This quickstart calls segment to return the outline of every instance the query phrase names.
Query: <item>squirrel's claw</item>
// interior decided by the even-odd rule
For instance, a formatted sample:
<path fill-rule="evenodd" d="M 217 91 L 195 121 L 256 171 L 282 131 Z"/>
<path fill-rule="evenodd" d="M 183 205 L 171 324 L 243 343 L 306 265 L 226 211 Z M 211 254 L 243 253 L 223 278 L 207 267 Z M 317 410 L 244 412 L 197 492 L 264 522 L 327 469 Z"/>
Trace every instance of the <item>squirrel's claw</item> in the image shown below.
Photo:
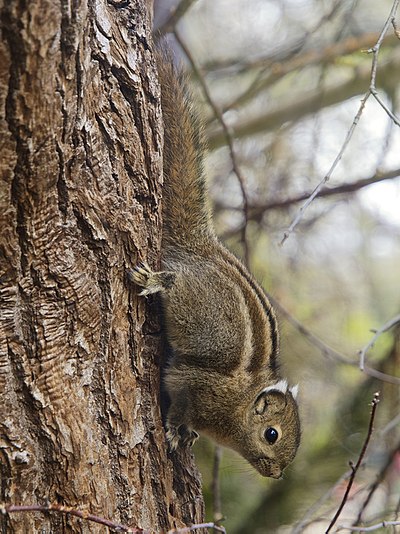
<path fill-rule="evenodd" d="M 189 429 L 186 425 L 181 424 L 177 427 L 168 425 L 167 430 L 166 436 L 172 451 L 176 450 L 179 446 L 188 447 L 192 447 L 195 442 L 199 437 L 199 434 L 194 430 Z"/>
<path fill-rule="evenodd" d="M 140 296 L 144 296 L 162 291 L 170 288 L 176 278 L 174 273 L 165 271 L 157 272 L 152 271 L 146 262 L 142 262 L 129 271 L 128 272 L 129 279 L 137 285 L 145 289 L 140 292 Z"/>

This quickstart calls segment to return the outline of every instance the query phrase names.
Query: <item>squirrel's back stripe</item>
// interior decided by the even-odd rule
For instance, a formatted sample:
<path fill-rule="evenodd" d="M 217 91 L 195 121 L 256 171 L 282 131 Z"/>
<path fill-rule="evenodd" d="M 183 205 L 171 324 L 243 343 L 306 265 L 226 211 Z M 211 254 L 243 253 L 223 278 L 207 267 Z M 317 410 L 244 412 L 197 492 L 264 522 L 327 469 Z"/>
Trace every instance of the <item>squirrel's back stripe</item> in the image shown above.
<path fill-rule="evenodd" d="M 235 256 L 222 246 L 221 245 L 226 260 L 239 271 L 240 275 L 246 280 L 257 297 L 262 306 L 269 324 L 269 332 L 271 339 L 271 345 L 272 343 L 269 365 L 273 371 L 278 370 L 279 342 L 279 334 L 277 320 L 273 308 L 263 290 L 259 285 L 252 277 L 247 270 Z M 254 362 L 254 367 L 258 367 L 257 362 L 257 355 L 255 355 Z M 264 358 L 260 354 L 260 360 L 264 360 Z M 248 370 L 252 370 L 252 364 Z"/>

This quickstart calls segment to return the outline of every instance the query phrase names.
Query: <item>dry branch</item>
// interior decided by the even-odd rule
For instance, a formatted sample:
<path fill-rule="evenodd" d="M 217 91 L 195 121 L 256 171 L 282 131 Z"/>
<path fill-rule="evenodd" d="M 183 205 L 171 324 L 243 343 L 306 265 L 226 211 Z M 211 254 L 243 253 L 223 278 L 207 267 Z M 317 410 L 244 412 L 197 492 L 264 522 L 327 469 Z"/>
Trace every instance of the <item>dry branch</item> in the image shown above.
<path fill-rule="evenodd" d="M 42 512 L 40 513 L 52 512 L 71 515 L 86 521 L 106 526 L 112 529 L 116 532 L 121 532 L 131 534 L 151 534 L 155 531 L 152 531 L 138 527 L 132 527 L 88 513 L 88 512 L 57 504 L 39 505 L 12 505 L 2 504 L 0 507 L 0 513 L 4 514 Z M 209 528 L 213 528 L 215 531 L 225 533 L 225 528 L 212 522 L 207 523 L 201 523 L 192 525 L 189 527 L 178 528 L 169 530 L 167 534 L 182 534 L 200 529 Z"/>
<path fill-rule="evenodd" d="M 186 13 L 192 5 L 197 0 L 181 0 L 175 8 L 171 12 L 169 16 L 165 22 L 157 29 L 157 37 L 167 34 L 166 33 L 172 32 L 179 21 Z"/>
<path fill-rule="evenodd" d="M 286 123 L 293 123 L 321 110 L 339 103 L 364 93 L 365 89 L 371 78 L 371 68 L 367 65 L 360 65 L 354 72 L 353 76 L 349 79 L 326 88 L 322 91 L 318 89 L 309 92 L 304 96 L 298 95 L 294 101 L 284 103 L 275 109 L 254 118 L 249 118 L 230 127 L 234 138 L 242 138 L 251 136 L 256 134 L 269 132 L 277 129 Z M 399 73 L 400 61 L 398 53 L 392 53 L 380 63 L 380 70 L 382 80 L 389 76 L 393 83 L 399 80 Z M 214 150 L 224 145 L 226 141 L 224 133 L 220 130 L 210 132 L 208 137 L 210 150 Z"/>
<path fill-rule="evenodd" d="M 327 173 L 315 188 L 310 196 L 301 207 L 298 213 L 287 230 L 284 234 L 280 244 L 283 245 L 302 218 L 305 211 L 312 202 L 322 188 L 330 178 L 340 161 L 352 137 L 360 119 L 366 103 L 372 94 L 396 125 L 400 126 L 400 121 L 387 107 L 379 96 L 376 89 L 376 78 L 378 63 L 378 55 L 384 38 L 390 25 L 394 19 L 400 0 L 395 0 L 392 6 L 392 8 L 378 39 L 374 47 L 367 51 L 373 54 L 373 59 L 371 68 L 370 83 L 369 88 L 362 99 L 359 108 L 347 133 L 346 137 L 340 150 Z"/>
<path fill-rule="evenodd" d="M 317 197 L 321 198 L 339 195 L 354 193 L 368 186 L 388 180 L 392 180 L 400 177 L 400 168 L 382 173 L 378 173 L 371 177 L 358 180 L 357 181 L 343 184 L 333 187 L 324 187 L 318 192 Z M 312 192 L 306 192 L 295 196 L 272 200 L 263 204 L 249 204 L 249 220 L 260 221 L 264 213 L 270 210 L 278 209 L 285 209 L 292 205 L 305 200 L 310 196 Z M 215 209 L 236 209 L 229 206 L 218 204 Z M 239 230 L 237 228 L 235 232 Z"/>
<path fill-rule="evenodd" d="M 360 356 L 359 365 L 360 369 L 364 371 L 365 367 L 365 362 L 366 354 L 374 345 L 377 340 L 381 335 L 389 330 L 396 325 L 400 323 L 400 315 L 398 315 L 393 318 L 387 322 L 378 330 L 377 330 L 375 334 L 371 340 L 364 348 L 360 350 Z"/>
<path fill-rule="evenodd" d="M 353 524 L 356 525 L 361 522 L 363 512 L 364 512 L 371 500 L 374 494 L 382 482 L 385 478 L 389 470 L 393 463 L 394 458 L 400 451 L 400 441 L 395 448 L 391 451 L 387 458 L 386 462 L 378 474 L 375 481 L 371 485 L 369 489 L 368 493 L 360 509 L 357 517 Z M 378 434 L 383 435 L 383 431 Z"/>
<path fill-rule="evenodd" d="M 335 524 L 343 509 L 346 503 L 352 486 L 356 475 L 360 467 L 363 460 L 371 437 L 373 432 L 373 428 L 376 412 L 377 406 L 380 400 L 379 396 L 379 392 L 375 392 L 372 402 L 372 406 L 368 430 L 367 435 L 362 448 L 358 459 L 355 465 L 350 461 L 350 465 L 352 472 L 349 479 L 348 484 L 341 502 L 338 509 L 326 531 L 325 534 L 329 533 Z"/>
<path fill-rule="evenodd" d="M 212 474 L 212 483 L 211 488 L 213 504 L 213 516 L 216 523 L 220 522 L 223 518 L 221 500 L 221 491 L 219 473 L 220 475 L 220 466 L 222 454 L 222 450 L 219 445 L 215 445 L 214 454 L 214 458 Z"/>
<path fill-rule="evenodd" d="M 336 350 L 331 347 L 312 332 L 285 309 L 285 307 L 271 295 L 268 293 L 268 297 L 274 307 L 283 317 L 314 346 L 320 350 L 323 356 L 342 364 L 354 366 L 359 366 L 358 362 L 350 359 L 349 357 Z M 368 375 L 376 378 L 382 381 L 398 385 L 400 385 L 400 378 L 378 371 L 367 366 L 365 366 L 363 372 Z"/>
<path fill-rule="evenodd" d="M 327 65 L 332 64 L 339 59 L 364 49 L 370 49 L 379 38 L 379 34 L 374 32 L 361 35 L 349 37 L 340 42 L 331 44 L 323 49 L 314 49 L 292 58 L 286 61 L 277 61 L 273 62 L 267 58 L 261 59 L 251 63 L 246 63 L 240 70 L 248 72 L 248 69 L 256 67 L 265 69 L 268 68 L 269 73 L 265 78 L 258 78 L 249 88 L 233 101 L 222 109 L 224 112 L 230 109 L 235 108 L 247 102 L 272 85 L 285 76 L 297 70 L 308 68 L 317 65 Z M 384 41 L 385 46 L 392 46 L 396 43 L 396 39 L 392 36 L 387 36 Z"/>
<path fill-rule="evenodd" d="M 343 525 L 338 527 L 338 531 L 343 530 L 348 530 L 354 532 L 369 532 L 377 530 L 381 528 L 385 528 L 393 526 L 398 526 L 400 525 L 400 521 L 383 521 L 379 523 L 368 527 L 346 526 Z"/>

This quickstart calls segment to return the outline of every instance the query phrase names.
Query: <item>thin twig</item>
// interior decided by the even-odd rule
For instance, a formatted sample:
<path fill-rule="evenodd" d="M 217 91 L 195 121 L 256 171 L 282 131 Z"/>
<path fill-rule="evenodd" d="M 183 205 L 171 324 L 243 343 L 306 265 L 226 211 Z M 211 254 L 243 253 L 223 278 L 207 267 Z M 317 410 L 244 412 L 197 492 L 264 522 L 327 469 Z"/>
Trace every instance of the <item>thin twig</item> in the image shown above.
<path fill-rule="evenodd" d="M 219 478 L 220 466 L 222 454 L 222 450 L 219 445 L 215 445 L 214 454 L 214 458 L 212 476 L 212 480 L 211 489 L 213 501 L 213 511 L 214 521 L 217 523 L 222 520 L 223 516 L 222 512 L 221 499 L 220 479 Z"/>
<path fill-rule="evenodd" d="M 151 534 L 155 531 L 139 528 L 141 527 L 131 527 L 91 514 L 86 511 L 78 510 L 70 507 L 57 504 L 39 505 L 20 505 L 0 504 L 0 514 L 4 514 L 31 512 L 53 512 L 71 515 L 79 518 L 88 521 L 107 526 L 117 532 L 121 532 L 131 534 Z M 212 522 L 207 523 L 195 524 L 188 527 L 177 528 L 168 531 L 168 534 L 184 534 L 188 532 L 192 532 L 198 529 L 208 528 L 212 528 L 216 531 L 226 534 L 225 528 Z"/>
<path fill-rule="evenodd" d="M 181 0 L 175 8 L 173 8 L 169 16 L 165 22 L 158 28 L 157 27 L 156 36 L 157 38 L 173 31 L 175 27 L 179 21 L 186 13 L 192 5 L 196 0 Z"/>
<path fill-rule="evenodd" d="M 343 184 L 333 187 L 325 187 L 321 189 L 317 196 L 318 198 L 327 197 L 338 195 L 355 193 L 365 187 L 387 180 L 392 180 L 400 177 L 400 168 L 382 173 L 378 171 L 374 176 L 358 180 L 347 184 Z M 248 220 L 260 223 L 265 212 L 272 210 L 276 210 L 285 209 L 292 205 L 305 200 L 310 196 L 311 192 L 306 192 L 296 196 L 283 198 L 277 198 L 262 204 L 251 204 L 248 208 Z M 227 231 L 221 236 L 223 240 L 227 239 L 242 231 L 242 225 Z M 214 205 L 216 211 L 221 210 L 228 210 L 235 211 L 241 209 L 220 203 Z"/>
<path fill-rule="evenodd" d="M 372 402 L 372 406 L 368 430 L 367 435 L 360 453 L 359 457 L 355 466 L 350 462 L 350 466 L 352 470 L 347 487 L 344 494 L 342 501 L 339 506 L 339 507 L 325 533 L 325 534 L 329 533 L 335 524 L 343 509 L 346 503 L 352 486 L 356 475 L 360 467 L 363 460 L 371 437 L 373 432 L 373 428 L 376 411 L 380 398 L 379 392 L 375 392 Z"/>
<path fill-rule="evenodd" d="M 315 513 L 332 495 L 335 490 L 340 484 L 349 479 L 349 478 L 353 470 L 349 470 L 348 472 L 341 476 L 339 480 L 324 494 L 315 502 L 310 506 L 291 532 L 291 534 L 300 534 L 304 528 L 314 521 L 310 519 Z"/>
<path fill-rule="evenodd" d="M 320 198 L 356 192 L 365 187 L 387 180 L 391 180 L 400 177 L 400 168 L 383 173 L 378 173 L 371 177 L 358 180 L 354 182 L 342 184 L 331 188 L 325 187 L 320 190 L 317 196 Z M 289 206 L 307 199 L 311 193 L 307 192 L 297 196 L 274 200 L 261 205 L 253 205 L 249 206 L 249 220 L 260 218 L 260 215 L 266 211 L 273 209 L 284 209 Z"/>
<path fill-rule="evenodd" d="M 282 246 L 298 224 L 302 218 L 305 211 L 316 197 L 318 196 L 320 191 L 329 180 L 338 164 L 342 158 L 345 151 L 352 137 L 356 127 L 357 126 L 367 101 L 371 94 L 369 90 L 362 99 L 357 113 L 354 118 L 351 126 L 347 133 L 344 143 L 327 173 L 324 177 L 314 189 L 312 193 L 301 207 L 292 223 L 284 234 L 280 244 Z"/>
<path fill-rule="evenodd" d="M 383 101 L 380 97 L 378 93 L 375 89 L 370 89 L 371 93 L 379 104 L 385 110 L 388 115 L 397 126 L 400 126 L 400 120 L 389 108 Z"/>
<path fill-rule="evenodd" d="M 261 69 L 259 73 L 249 87 L 241 94 L 223 108 L 223 113 L 247 102 L 291 72 L 309 67 L 318 64 L 328 65 L 340 58 L 357 52 L 361 49 L 367 49 L 375 43 L 379 35 L 376 33 L 366 33 L 357 37 L 353 35 L 343 40 L 329 45 L 322 49 L 317 49 L 308 50 L 300 55 L 298 55 L 298 50 L 295 50 L 292 57 L 272 61 L 268 58 L 257 58 L 255 61 L 240 65 L 239 61 L 240 68 L 237 72 L 243 71 L 248 73 L 250 69 L 258 68 Z M 385 44 L 391 45 L 397 41 L 391 36 L 385 40 Z M 263 77 L 265 71 L 268 72 L 267 76 Z M 232 76 L 232 68 L 229 71 Z"/>
<path fill-rule="evenodd" d="M 382 381 L 390 383 L 396 385 L 400 385 L 400 377 L 397 377 L 383 373 L 372 368 L 366 366 L 363 371 L 366 375 L 376 378 Z"/>
<path fill-rule="evenodd" d="M 400 120 L 387 107 L 383 102 L 377 93 L 376 86 L 376 78 L 378 62 L 378 56 L 384 37 L 388 30 L 389 26 L 393 23 L 400 0 L 395 0 L 393 4 L 389 15 L 376 43 L 368 52 L 373 54 L 371 70 L 370 84 L 368 90 L 362 99 L 357 113 L 354 118 L 351 126 L 347 133 L 345 140 L 340 150 L 328 172 L 320 182 L 306 201 L 301 207 L 298 213 L 281 240 L 280 245 L 283 245 L 284 243 L 294 230 L 302 218 L 305 211 L 309 206 L 322 188 L 327 182 L 340 161 L 354 133 L 356 127 L 359 121 L 367 101 L 372 94 L 396 125 L 400 126 Z"/>
<path fill-rule="evenodd" d="M 337 480 L 329 490 L 312 505 L 307 510 L 301 519 L 294 527 L 290 534 L 299 534 L 303 531 L 305 527 L 313 523 L 312 517 L 332 495 L 335 490 L 345 481 L 348 480 L 353 471 L 354 470 L 349 470 Z M 396 454 L 400 449 L 400 443 L 388 454 L 386 463 L 378 474 L 375 481 L 370 487 L 367 497 L 364 502 L 361 510 L 354 524 L 360 523 L 362 511 L 365 509 L 374 493 L 386 476 Z M 383 430 L 379 431 L 378 436 L 381 437 L 389 430 L 386 426 Z M 397 520 L 395 515 L 395 520 Z"/>
<path fill-rule="evenodd" d="M 388 455 L 387 459 L 385 464 L 378 474 L 375 480 L 371 485 L 369 489 L 368 493 L 359 511 L 358 510 L 358 515 L 354 522 L 354 526 L 361 522 L 363 513 L 367 507 L 371 500 L 375 492 L 385 478 L 389 470 L 393 463 L 394 458 L 400 450 L 400 442 Z M 383 431 L 378 434 L 382 435 Z"/>
<path fill-rule="evenodd" d="M 130 527 L 89 513 L 85 511 L 78 510 L 70 507 L 57 504 L 39 505 L 10 505 L 2 504 L 0 507 L 0 511 L 2 514 L 6 514 L 26 512 L 54 512 L 71 515 L 82 519 L 88 521 L 103 525 L 113 529 L 118 532 L 123 532 L 133 534 L 151 534 L 149 530 L 134 527 Z"/>
<path fill-rule="evenodd" d="M 359 355 L 359 366 L 360 370 L 364 371 L 365 367 L 365 362 L 366 354 L 373 346 L 379 337 L 384 333 L 389 330 L 394 326 L 400 323 L 400 315 L 397 315 L 389 321 L 384 324 L 379 330 L 377 330 L 375 334 L 368 344 L 364 348 L 360 350 Z"/>
<path fill-rule="evenodd" d="M 376 75 L 377 71 L 378 61 L 378 56 L 382 43 L 390 25 L 393 24 L 400 0 L 394 0 L 390 13 L 386 21 L 378 39 L 376 43 L 373 48 L 368 50 L 368 52 L 373 53 L 373 58 L 371 72 L 371 81 L 370 88 L 375 88 Z"/>
<path fill-rule="evenodd" d="M 393 17 L 392 21 L 391 21 L 393 26 L 394 32 L 397 38 L 400 39 L 400 31 L 395 20 L 395 17 Z"/>
<path fill-rule="evenodd" d="M 224 527 L 213 522 L 210 522 L 206 523 L 192 525 L 191 527 L 186 527 L 175 529 L 168 531 L 168 534 L 182 534 L 196 530 L 202 528 L 213 528 L 215 531 L 220 532 L 226 534 L 226 531 Z"/>
<path fill-rule="evenodd" d="M 377 530 L 381 528 L 384 528 L 392 526 L 396 526 L 400 525 L 400 521 L 382 521 L 382 522 L 368 527 L 362 526 L 364 527 L 349 526 L 341 525 L 343 526 L 338 526 L 338 531 L 342 530 L 346 530 L 358 532 L 369 532 Z"/>
<path fill-rule="evenodd" d="M 227 145 L 228 146 L 233 170 L 237 177 L 242 194 L 244 219 L 245 223 L 242 228 L 242 240 L 244 251 L 244 261 L 247 266 L 249 265 L 249 250 L 246 233 L 248 218 L 248 200 L 244 177 L 241 172 L 240 168 L 238 164 L 236 154 L 234 148 L 234 143 L 233 136 L 230 129 L 226 123 L 220 110 L 212 98 L 208 89 L 207 85 L 201 72 L 190 52 L 190 51 L 175 28 L 173 32 L 178 43 L 188 59 L 191 65 L 192 69 L 200 84 L 205 98 L 212 109 L 223 130 Z"/>
<path fill-rule="evenodd" d="M 284 316 L 289 323 L 308 340 L 311 344 L 319 349 L 324 357 L 325 357 L 343 364 L 359 367 L 359 362 L 355 360 L 352 360 L 347 356 L 336 350 L 331 347 L 312 332 L 292 315 L 288 312 L 284 306 L 270 294 L 268 294 L 268 298 L 275 309 L 277 309 L 280 314 Z M 365 366 L 363 372 L 369 376 L 376 378 L 382 381 L 397 385 L 400 385 L 400 378 L 382 372 Z"/>
<path fill-rule="evenodd" d="M 283 315 L 289 323 L 305 337 L 309 342 L 320 350 L 323 355 L 338 362 L 350 365 L 354 365 L 354 362 L 344 355 L 331 347 L 314 334 L 291 314 L 286 309 L 283 305 L 270 294 L 268 294 L 268 298 L 275 309 L 277 309 L 280 315 Z"/>

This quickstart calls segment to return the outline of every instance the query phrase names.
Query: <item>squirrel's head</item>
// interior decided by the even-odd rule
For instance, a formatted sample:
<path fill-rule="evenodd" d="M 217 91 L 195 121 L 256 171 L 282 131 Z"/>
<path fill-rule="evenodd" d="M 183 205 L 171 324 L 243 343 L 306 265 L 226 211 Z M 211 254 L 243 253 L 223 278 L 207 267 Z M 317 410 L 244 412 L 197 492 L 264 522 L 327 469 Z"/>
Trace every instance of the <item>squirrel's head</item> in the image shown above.
<path fill-rule="evenodd" d="M 298 387 L 288 388 L 286 380 L 282 380 L 267 387 L 260 392 L 249 407 L 246 416 L 245 433 L 234 448 L 248 461 L 252 464 L 261 475 L 274 478 L 281 478 L 284 469 L 294 458 L 300 442 L 300 422 L 296 400 Z"/>

